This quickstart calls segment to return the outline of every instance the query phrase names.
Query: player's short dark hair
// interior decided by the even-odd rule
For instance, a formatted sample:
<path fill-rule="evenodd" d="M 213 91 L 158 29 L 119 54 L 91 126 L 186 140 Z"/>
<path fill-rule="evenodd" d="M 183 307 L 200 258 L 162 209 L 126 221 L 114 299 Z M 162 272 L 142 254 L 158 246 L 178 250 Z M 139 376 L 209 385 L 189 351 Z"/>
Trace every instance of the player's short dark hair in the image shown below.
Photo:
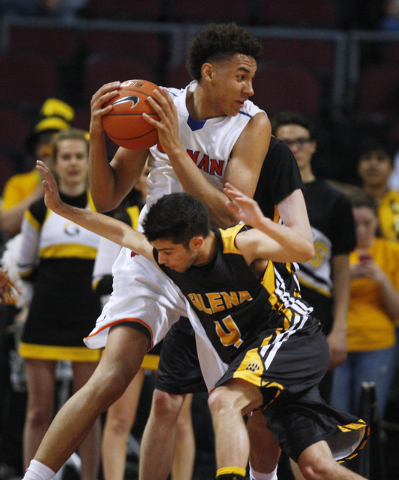
<path fill-rule="evenodd" d="M 161 239 L 164 240 L 169 240 L 176 244 L 182 244 L 187 248 L 191 239 L 197 235 L 201 235 L 207 237 L 210 231 L 210 221 L 208 212 L 204 204 L 198 199 L 186 193 L 171 193 L 163 196 L 154 204 L 150 208 L 143 222 L 143 228 L 144 234 L 149 242 Z"/>
<path fill-rule="evenodd" d="M 315 138 L 315 129 L 313 124 L 308 118 L 301 114 L 293 112 L 280 112 L 275 115 L 271 118 L 272 131 L 274 136 L 280 127 L 288 125 L 296 125 L 300 126 L 304 128 L 309 132 L 311 141 Z"/>
<path fill-rule="evenodd" d="M 255 58 L 259 57 L 263 51 L 262 45 L 249 31 L 238 26 L 234 23 L 228 23 L 224 24 L 211 24 L 195 36 L 191 43 L 187 58 L 186 66 L 191 78 L 199 81 L 201 78 L 201 69 L 203 64 L 210 61 L 218 61 L 229 58 L 238 53 Z"/>
<path fill-rule="evenodd" d="M 391 163 L 393 164 L 396 151 L 395 144 L 390 139 L 381 137 L 366 137 L 359 142 L 359 156 L 358 154 L 359 161 L 364 158 L 374 153 L 381 153 L 385 156 L 389 158 Z"/>

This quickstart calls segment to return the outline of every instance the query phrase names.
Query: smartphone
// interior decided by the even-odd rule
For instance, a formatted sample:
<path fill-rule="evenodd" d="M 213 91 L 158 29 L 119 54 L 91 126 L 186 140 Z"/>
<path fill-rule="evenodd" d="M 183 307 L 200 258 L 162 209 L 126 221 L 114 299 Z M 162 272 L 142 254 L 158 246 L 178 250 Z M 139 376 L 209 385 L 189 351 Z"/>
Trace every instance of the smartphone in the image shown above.
<path fill-rule="evenodd" d="M 368 253 L 363 253 L 359 255 L 359 258 L 360 262 L 366 262 L 372 260 L 372 258 L 370 254 Z"/>

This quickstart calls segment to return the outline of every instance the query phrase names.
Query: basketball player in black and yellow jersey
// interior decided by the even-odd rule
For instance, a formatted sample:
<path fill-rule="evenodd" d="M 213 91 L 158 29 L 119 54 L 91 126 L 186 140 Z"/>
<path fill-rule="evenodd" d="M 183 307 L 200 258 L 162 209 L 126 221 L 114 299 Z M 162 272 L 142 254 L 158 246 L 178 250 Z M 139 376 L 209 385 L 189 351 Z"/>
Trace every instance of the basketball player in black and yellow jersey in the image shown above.
<path fill-rule="evenodd" d="M 335 462 L 353 456 L 364 444 L 369 429 L 362 420 L 331 408 L 321 398 L 317 386 L 328 368 L 328 348 L 320 323 L 311 314 L 313 309 L 300 297 L 295 272 L 295 265 L 287 262 L 299 255 L 308 258 L 308 242 L 294 231 L 263 216 L 257 203 L 227 183 L 224 191 L 231 199 L 226 205 L 245 223 L 224 229 L 210 226 L 209 216 L 205 207 L 199 200 L 185 193 L 177 193 L 163 196 L 150 208 L 143 224 L 144 234 L 140 234 L 124 224 L 97 213 L 74 208 L 62 203 L 50 171 L 42 162 L 37 163 L 44 176 L 45 201 L 48 207 L 68 219 L 148 258 L 178 285 L 187 302 L 190 321 L 199 334 L 206 333 L 209 343 L 222 361 L 211 368 L 220 370 L 220 377 L 210 394 L 209 401 L 215 433 L 218 480 L 244 479 L 249 455 L 249 440 L 243 417 L 258 409 L 263 409 L 268 426 L 281 447 L 296 461 L 307 480 L 354 480 L 363 478 Z"/>

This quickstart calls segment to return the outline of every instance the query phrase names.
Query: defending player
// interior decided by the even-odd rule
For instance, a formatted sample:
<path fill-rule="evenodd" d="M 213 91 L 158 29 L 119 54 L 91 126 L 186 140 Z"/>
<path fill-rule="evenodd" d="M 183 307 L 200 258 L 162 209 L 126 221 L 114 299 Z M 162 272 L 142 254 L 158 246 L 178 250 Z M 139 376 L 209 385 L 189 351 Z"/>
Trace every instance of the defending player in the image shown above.
<path fill-rule="evenodd" d="M 243 224 L 224 229 L 210 227 L 207 210 L 200 201 L 185 193 L 165 195 L 150 208 L 143 224 L 144 235 L 114 219 L 63 204 L 50 171 L 42 162 L 38 162 L 45 179 L 45 203 L 58 214 L 143 256 L 156 265 L 177 284 L 185 296 L 190 319 L 194 325 L 200 321 L 213 347 L 226 365 L 225 372 L 210 395 L 209 400 L 215 431 L 218 478 L 222 480 L 245 478 L 249 447 L 243 416 L 262 407 L 270 429 L 282 448 L 296 461 L 306 479 L 336 480 L 354 480 L 363 478 L 335 462 L 351 456 L 364 445 L 368 430 L 364 422 L 349 414 L 332 409 L 321 399 L 317 386 L 327 370 L 329 357 L 327 344 L 319 322 L 311 316 L 312 308 L 301 299 L 294 274 L 289 282 L 281 281 L 285 276 L 286 262 L 299 255 L 308 256 L 307 242 L 292 230 L 263 216 L 256 202 L 227 184 L 225 191 L 233 199 L 226 204 L 242 221 L 257 228 L 249 229 Z"/>

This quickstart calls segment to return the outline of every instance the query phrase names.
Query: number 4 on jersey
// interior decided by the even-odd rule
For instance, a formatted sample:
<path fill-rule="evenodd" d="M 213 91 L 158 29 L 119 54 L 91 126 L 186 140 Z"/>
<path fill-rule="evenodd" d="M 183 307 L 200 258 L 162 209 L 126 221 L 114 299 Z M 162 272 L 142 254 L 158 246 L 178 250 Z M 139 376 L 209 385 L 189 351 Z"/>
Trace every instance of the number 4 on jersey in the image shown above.
<path fill-rule="evenodd" d="M 237 349 L 243 342 L 240 337 L 240 333 L 239 329 L 230 315 L 219 321 L 215 321 L 215 326 L 217 334 L 221 341 L 224 346 L 229 346 L 234 344 Z"/>

